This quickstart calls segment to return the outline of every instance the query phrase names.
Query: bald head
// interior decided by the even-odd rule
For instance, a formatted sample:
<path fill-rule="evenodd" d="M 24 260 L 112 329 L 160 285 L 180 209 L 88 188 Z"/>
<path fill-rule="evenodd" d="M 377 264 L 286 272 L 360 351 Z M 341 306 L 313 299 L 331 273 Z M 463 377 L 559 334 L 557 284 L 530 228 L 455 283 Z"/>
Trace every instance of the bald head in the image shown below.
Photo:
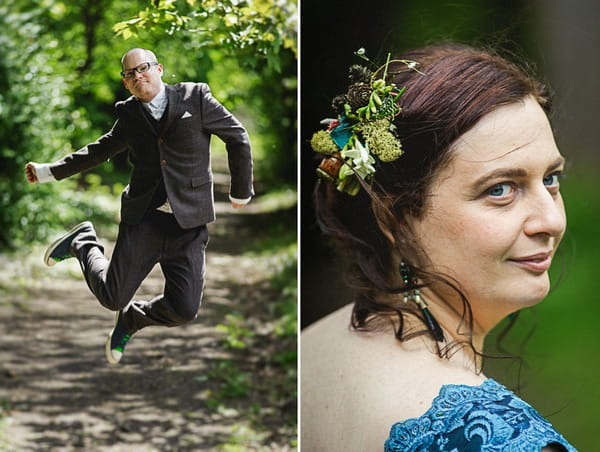
<path fill-rule="evenodd" d="M 127 69 L 132 66 L 127 66 L 127 62 L 133 60 L 131 59 L 142 60 L 152 62 L 157 62 L 158 60 L 155 54 L 150 50 L 142 48 L 133 48 L 126 52 L 121 59 L 121 65 L 123 70 Z"/>

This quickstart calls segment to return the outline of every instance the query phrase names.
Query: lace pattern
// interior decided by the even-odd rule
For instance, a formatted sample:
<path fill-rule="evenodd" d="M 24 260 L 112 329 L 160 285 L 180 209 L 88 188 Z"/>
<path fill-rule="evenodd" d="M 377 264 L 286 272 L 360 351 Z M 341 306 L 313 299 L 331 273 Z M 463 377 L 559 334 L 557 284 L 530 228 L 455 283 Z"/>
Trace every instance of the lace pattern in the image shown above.
<path fill-rule="evenodd" d="M 511 452 L 538 451 L 550 444 L 555 444 L 561 449 L 569 452 L 576 451 L 538 412 L 507 389 L 492 379 L 488 379 L 479 386 L 455 385 L 444 385 L 433 402 L 431 407 L 423 416 L 397 423 L 392 426 L 389 438 L 385 441 L 385 452 L 430 451 L 449 452 L 494 451 Z"/>

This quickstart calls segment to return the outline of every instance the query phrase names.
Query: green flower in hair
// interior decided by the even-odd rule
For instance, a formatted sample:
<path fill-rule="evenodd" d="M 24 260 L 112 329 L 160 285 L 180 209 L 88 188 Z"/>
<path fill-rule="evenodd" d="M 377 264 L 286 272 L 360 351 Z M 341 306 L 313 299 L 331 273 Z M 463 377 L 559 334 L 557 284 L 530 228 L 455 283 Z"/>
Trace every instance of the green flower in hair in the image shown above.
<path fill-rule="evenodd" d="M 370 185 L 374 179 L 376 162 L 385 163 L 397 160 L 403 153 L 402 145 L 393 128 L 392 122 L 402 110 L 399 100 L 406 88 L 400 88 L 388 80 L 388 70 L 390 63 L 404 63 L 407 69 L 421 73 L 417 68 L 418 63 L 408 60 L 392 60 L 388 53 L 386 63 L 374 72 L 364 67 L 355 65 L 350 68 L 350 85 L 346 93 L 335 97 L 332 105 L 338 114 L 337 120 L 328 120 L 321 122 L 329 125 L 328 130 L 316 132 L 311 138 L 311 147 L 318 153 L 330 156 L 323 159 L 316 172 L 329 182 L 335 183 L 338 190 L 355 196 L 366 181 Z M 362 47 L 355 54 L 371 64 Z"/>
<path fill-rule="evenodd" d="M 368 122 L 361 123 L 361 130 L 368 148 L 383 162 L 390 162 L 399 158 L 403 153 L 400 140 L 393 135 L 390 130 L 391 124 L 388 119 L 380 119 Z"/>
<path fill-rule="evenodd" d="M 311 141 L 311 146 L 315 152 L 322 154 L 329 155 L 339 151 L 338 147 L 331 137 L 329 132 L 324 130 L 320 130 L 313 134 Z"/>

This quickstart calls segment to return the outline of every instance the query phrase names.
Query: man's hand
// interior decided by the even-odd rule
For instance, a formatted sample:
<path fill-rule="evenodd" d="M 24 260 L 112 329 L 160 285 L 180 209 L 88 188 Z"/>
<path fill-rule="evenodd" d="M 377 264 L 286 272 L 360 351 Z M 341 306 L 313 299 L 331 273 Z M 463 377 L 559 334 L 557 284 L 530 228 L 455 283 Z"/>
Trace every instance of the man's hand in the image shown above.
<path fill-rule="evenodd" d="M 26 175 L 28 182 L 32 184 L 35 183 L 39 183 L 39 180 L 32 162 L 28 162 L 30 163 L 27 163 L 25 169 Z"/>
<path fill-rule="evenodd" d="M 232 201 L 231 204 L 231 206 L 235 209 L 237 209 L 242 208 L 246 206 L 246 204 L 242 204 L 236 203 Z"/>

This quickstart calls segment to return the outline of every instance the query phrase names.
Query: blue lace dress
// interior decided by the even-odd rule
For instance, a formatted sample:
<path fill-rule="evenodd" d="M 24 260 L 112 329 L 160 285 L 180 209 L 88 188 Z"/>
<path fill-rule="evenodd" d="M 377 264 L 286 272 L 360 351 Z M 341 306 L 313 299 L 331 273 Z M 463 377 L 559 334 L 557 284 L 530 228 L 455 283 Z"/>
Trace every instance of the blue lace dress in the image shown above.
<path fill-rule="evenodd" d="M 465 452 L 494 451 L 513 452 L 538 451 L 551 444 L 558 450 L 569 451 L 577 451 L 539 413 L 509 390 L 492 379 L 487 379 L 479 386 L 455 385 L 444 385 L 434 400 L 430 409 L 421 417 L 394 424 L 385 445 L 385 452 L 433 451 L 446 452 Z"/>

